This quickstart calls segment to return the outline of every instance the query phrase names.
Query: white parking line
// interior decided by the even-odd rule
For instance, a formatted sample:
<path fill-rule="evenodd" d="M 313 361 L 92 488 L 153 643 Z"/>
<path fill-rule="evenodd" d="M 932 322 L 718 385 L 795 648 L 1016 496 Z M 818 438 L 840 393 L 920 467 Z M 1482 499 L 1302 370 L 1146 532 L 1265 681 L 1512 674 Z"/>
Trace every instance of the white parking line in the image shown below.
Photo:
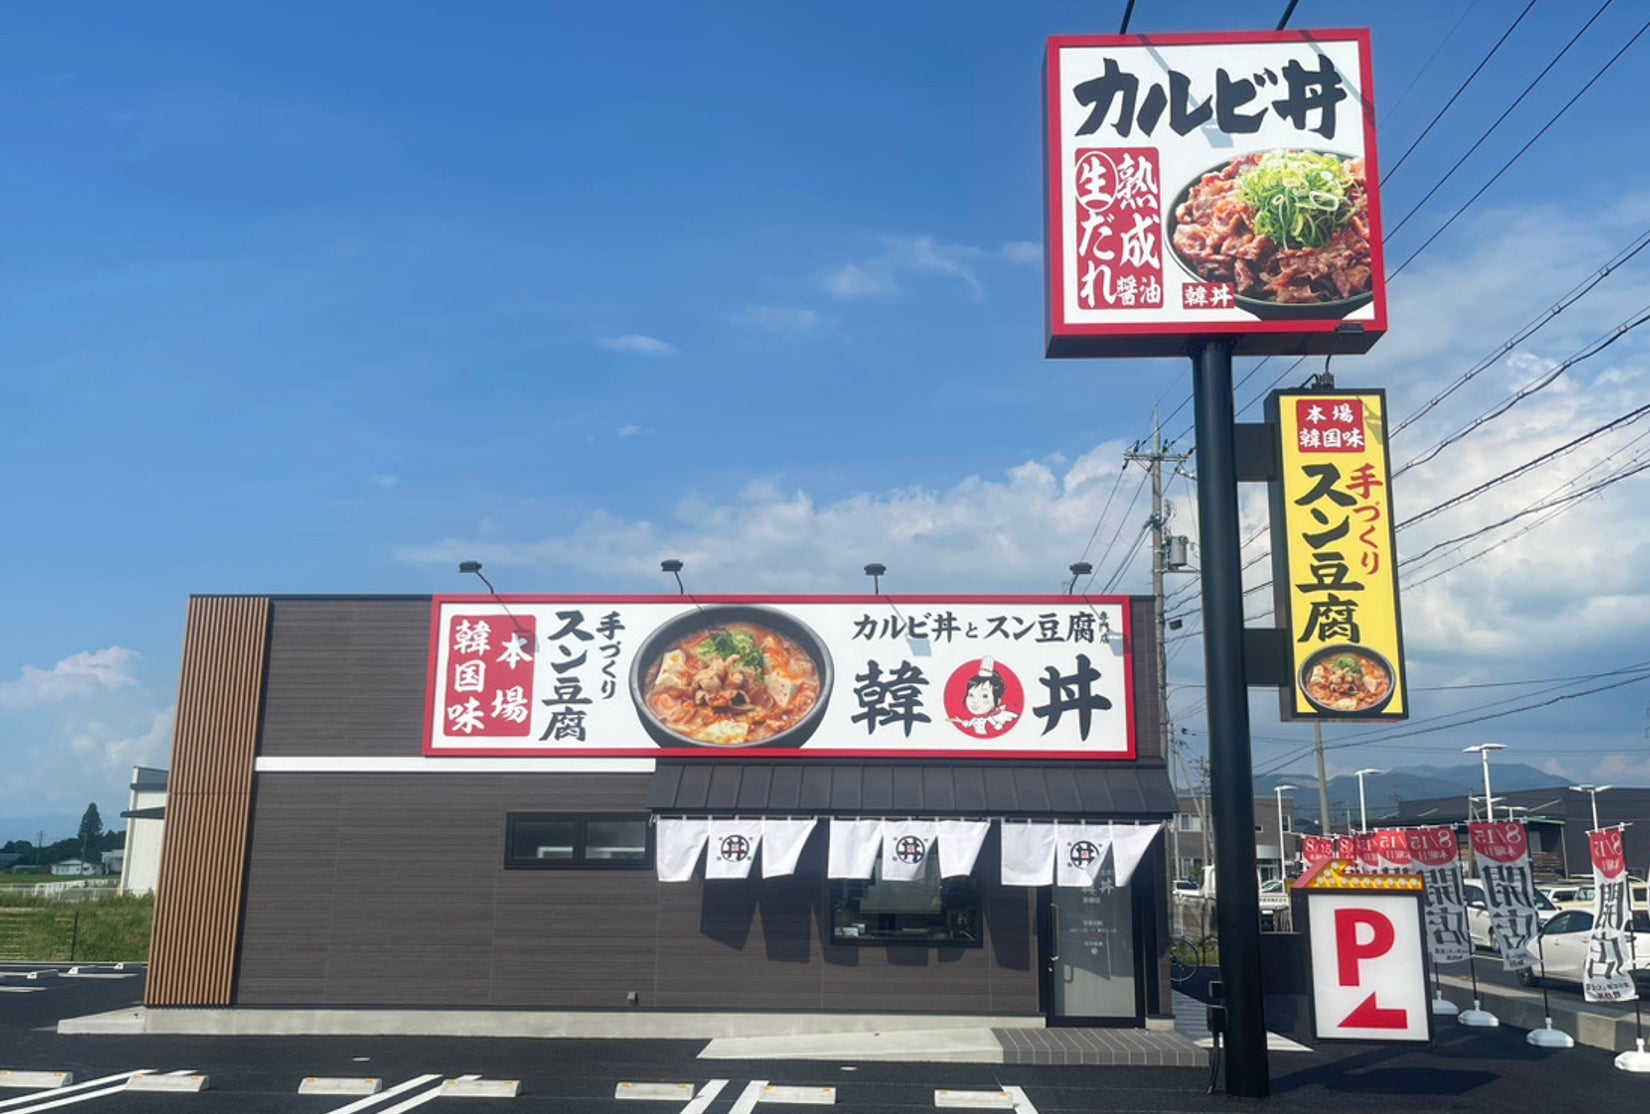
<path fill-rule="evenodd" d="M 403 1114 L 435 1099 L 442 1095 L 446 1085 L 444 1081 L 429 1091 L 416 1095 L 397 1105 L 377 1113 L 379 1114 Z M 463 1081 L 479 1079 L 480 1075 L 464 1075 L 453 1078 Z"/>
<path fill-rule="evenodd" d="M 32 1114 L 118 1093 L 123 1093 L 132 1078 L 153 1074 L 149 1069 L 142 1069 L 117 1077 L 123 1080 L 120 1084 L 96 1090 L 87 1091 L 68 1097 L 58 1097 L 64 1095 L 62 1090 L 50 1092 L 51 1096 L 50 1100 L 16 1108 L 18 1114 Z M 92 1084 L 83 1084 L 75 1088 L 67 1088 L 63 1090 L 77 1090 Z"/>
<path fill-rule="evenodd" d="M 755 1107 L 760 1102 L 763 1089 L 767 1086 L 768 1080 L 752 1080 L 746 1087 L 731 1109 L 729 1114 L 751 1114 Z"/>
<path fill-rule="evenodd" d="M 422 1085 L 441 1080 L 442 1076 L 435 1074 L 427 1074 L 409 1080 L 388 1089 L 380 1093 L 345 1105 L 328 1112 L 326 1114 L 356 1114 L 400 1094 Z M 439 1093 L 439 1087 L 432 1093 Z"/>
<path fill-rule="evenodd" d="M 1006 1086 L 1002 1088 L 1012 1097 L 1016 1114 L 1038 1114 L 1037 1110 L 1027 1097 L 1023 1089 L 1015 1086 Z"/>
<path fill-rule="evenodd" d="M 699 1092 L 697 1096 L 683 1108 L 680 1114 L 702 1114 L 722 1091 L 729 1081 L 724 1079 L 712 1079 Z"/>
<path fill-rule="evenodd" d="M 151 1069 L 137 1069 L 136 1071 L 107 1076 L 60 1088 L 53 1089 L 50 1093 L 52 1097 L 57 1097 L 115 1083 L 118 1090 L 132 1075 Z M 0 1110 L 9 1110 L 40 1099 L 46 1096 L 38 1093 L 0 1101 Z"/>

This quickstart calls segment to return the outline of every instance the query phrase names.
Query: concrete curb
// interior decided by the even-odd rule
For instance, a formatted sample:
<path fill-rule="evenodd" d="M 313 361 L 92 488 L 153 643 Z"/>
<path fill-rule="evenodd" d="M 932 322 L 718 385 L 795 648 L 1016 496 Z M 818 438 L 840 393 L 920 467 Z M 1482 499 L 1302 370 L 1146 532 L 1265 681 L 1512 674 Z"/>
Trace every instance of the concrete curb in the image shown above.
<path fill-rule="evenodd" d="M 348 1036 L 417 1036 L 623 1039 L 636 1038 L 713 1040 L 724 1039 L 831 1037 L 855 1034 L 951 1033 L 969 1037 L 995 1029 L 1043 1029 L 1043 1017 L 1000 1017 L 953 1015 L 869 1015 L 718 1013 L 395 1010 L 291 1010 L 167 1008 L 136 1007 L 58 1021 L 57 1033 L 68 1035 Z"/>
<path fill-rule="evenodd" d="M 1634 1048 L 1637 1031 L 1632 1013 L 1621 1016 L 1595 1005 L 1557 999 L 1549 995 L 1553 1027 L 1571 1035 L 1578 1044 L 1616 1053 Z M 1479 995 L 1484 1007 L 1505 1025 L 1529 1030 L 1543 1028 L 1548 1013 L 1543 1010 L 1540 990 L 1497 986 L 1479 982 Z M 1453 976 L 1442 976 L 1441 981 L 1447 999 L 1463 1009 L 1471 1007 L 1473 996 L 1470 981 Z M 1437 1025 L 1455 1024 L 1452 1017 L 1438 1017 Z"/>

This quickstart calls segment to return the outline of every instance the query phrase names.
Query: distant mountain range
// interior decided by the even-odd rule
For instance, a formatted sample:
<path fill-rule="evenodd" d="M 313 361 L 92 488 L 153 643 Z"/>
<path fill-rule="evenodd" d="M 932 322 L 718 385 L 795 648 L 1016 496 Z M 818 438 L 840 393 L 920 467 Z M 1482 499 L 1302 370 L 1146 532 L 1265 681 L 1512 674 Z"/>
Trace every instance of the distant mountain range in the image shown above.
<path fill-rule="evenodd" d="M 1482 764 L 1473 763 L 1447 767 L 1431 766 L 1400 767 L 1364 778 L 1367 806 L 1371 817 L 1391 812 L 1396 802 L 1483 794 Z M 1278 784 L 1297 787 L 1291 795 L 1298 817 L 1318 819 L 1317 781 L 1315 775 L 1299 772 L 1257 776 L 1254 780 L 1256 798 L 1272 797 Z M 1566 787 L 1568 781 L 1523 763 L 1493 763 L 1491 774 L 1493 792 Z M 1333 819 L 1344 820 L 1348 809 L 1355 815 L 1358 808 L 1358 779 L 1350 774 L 1329 778 L 1327 794 Z"/>

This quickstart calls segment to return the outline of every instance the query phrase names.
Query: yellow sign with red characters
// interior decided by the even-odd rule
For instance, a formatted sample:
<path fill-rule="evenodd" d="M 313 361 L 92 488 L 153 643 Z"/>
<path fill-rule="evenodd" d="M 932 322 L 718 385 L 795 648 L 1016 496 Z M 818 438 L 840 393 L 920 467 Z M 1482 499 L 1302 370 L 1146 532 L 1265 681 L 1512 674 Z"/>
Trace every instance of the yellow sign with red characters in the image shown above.
<path fill-rule="evenodd" d="M 1282 689 L 1283 719 L 1394 720 L 1408 718 L 1386 437 L 1384 391 L 1328 390 L 1274 392 L 1268 399 L 1268 417 L 1280 440 L 1279 479 L 1272 486 L 1272 539 L 1276 611 L 1286 631 L 1291 682 Z"/>

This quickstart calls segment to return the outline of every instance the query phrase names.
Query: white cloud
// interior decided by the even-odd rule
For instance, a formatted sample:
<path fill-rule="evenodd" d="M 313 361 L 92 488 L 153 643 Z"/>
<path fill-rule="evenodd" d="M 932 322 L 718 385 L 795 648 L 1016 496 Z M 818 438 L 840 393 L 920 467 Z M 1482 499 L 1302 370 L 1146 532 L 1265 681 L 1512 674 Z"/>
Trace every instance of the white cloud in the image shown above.
<path fill-rule="evenodd" d="M 646 427 L 636 424 L 628 424 L 615 429 L 615 435 L 621 438 L 626 438 L 652 435 L 654 431 L 652 427 Z"/>
<path fill-rule="evenodd" d="M 1031 265 L 1040 265 L 1044 258 L 1044 248 L 1040 242 L 1014 241 L 1003 244 L 1000 250 L 1002 257 L 1010 262 Z"/>
<path fill-rule="evenodd" d="M 390 490 L 396 487 L 399 482 L 399 478 L 393 475 L 379 473 L 369 477 L 371 483 L 376 487 L 382 490 Z"/>
<path fill-rule="evenodd" d="M 498 564 L 573 569 L 651 584 L 662 556 L 682 557 L 700 591 L 857 591 L 864 560 L 882 560 L 891 570 L 885 584 L 915 591 L 1056 590 L 1065 565 L 1087 541 L 1121 463 L 1121 444 L 1112 442 L 1084 455 L 1059 475 L 1040 462 L 1028 462 L 997 478 L 968 477 L 947 491 L 909 489 L 859 494 L 820 505 L 806 492 L 766 482 L 752 484 L 731 499 L 688 498 L 678 505 L 670 524 L 626 520 L 608 513 L 593 514 L 567 535 L 532 541 L 482 543 L 458 539 L 405 548 L 396 555 L 406 561 L 448 563 L 460 554 Z"/>
<path fill-rule="evenodd" d="M 822 320 L 820 314 L 810 309 L 763 305 L 750 307 L 734 315 L 733 319 L 736 324 L 755 331 L 777 334 L 794 338 L 810 333 L 816 329 Z"/>
<path fill-rule="evenodd" d="M 598 338 L 597 342 L 599 346 L 612 351 L 652 356 L 666 356 L 675 354 L 677 350 L 675 346 L 663 340 L 642 334 L 625 334 Z"/>
<path fill-rule="evenodd" d="M 941 276 L 961 281 L 977 297 L 984 292 L 974 267 L 986 254 L 981 248 L 964 245 L 945 245 L 930 236 L 883 236 L 878 239 L 882 250 L 870 259 L 843 264 L 830 272 L 823 280 L 823 288 L 834 297 L 845 299 L 874 296 L 893 296 L 901 291 L 901 276 Z"/>
<path fill-rule="evenodd" d="M 139 765 L 164 767 L 169 760 L 176 710 L 174 706 L 149 713 L 148 722 L 135 734 L 126 734 L 96 722 L 88 723 L 71 734 L 69 740 L 71 749 L 80 760 L 94 763 L 108 773 L 121 773 Z"/>
<path fill-rule="evenodd" d="M 48 670 L 26 664 L 17 680 L 0 682 L 0 706 L 15 708 L 35 706 L 123 688 L 137 683 L 130 671 L 141 655 L 126 648 L 112 646 L 101 650 L 81 652 L 61 660 Z"/>

